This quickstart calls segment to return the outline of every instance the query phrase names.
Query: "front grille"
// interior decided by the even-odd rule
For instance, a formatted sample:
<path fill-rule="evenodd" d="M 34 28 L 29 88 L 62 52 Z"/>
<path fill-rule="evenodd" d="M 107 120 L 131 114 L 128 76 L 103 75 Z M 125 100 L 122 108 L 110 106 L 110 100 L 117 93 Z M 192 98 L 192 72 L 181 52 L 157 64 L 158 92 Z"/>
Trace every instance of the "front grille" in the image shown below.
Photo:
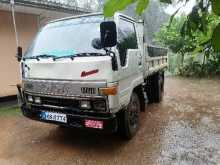
<path fill-rule="evenodd" d="M 91 97 L 99 96 L 98 89 L 102 87 L 106 87 L 106 83 L 104 82 L 83 82 L 62 80 L 41 80 L 25 79 L 27 80 L 23 80 L 24 91 L 25 91 L 29 93 L 34 93 L 42 95 L 49 95 L 58 96 L 73 97 L 78 96 L 87 97 Z"/>
<path fill-rule="evenodd" d="M 51 109 L 49 110 L 57 110 L 61 111 L 65 110 L 72 111 L 92 112 L 96 112 L 105 113 L 107 109 L 107 106 L 106 101 L 104 98 L 100 99 L 93 99 L 89 100 L 91 104 L 91 109 L 82 109 L 80 106 L 80 104 L 81 100 L 78 100 L 70 98 L 60 98 L 44 96 L 38 96 L 32 95 L 25 93 L 24 96 L 25 96 L 25 100 L 31 105 L 35 107 L 47 107 Z M 97 106 L 94 105 L 98 102 L 100 101 L 104 102 L 104 107 L 106 108 L 101 109 L 97 109 Z M 32 96 L 33 97 L 33 101 L 31 102 L 28 101 L 28 96 Z M 40 97 L 40 103 L 36 103 L 35 100 L 36 97 Z"/>
<path fill-rule="evenodd" d="M 58 98 L 42 97 L 41 98 L 41 103 L 44 105 L 50 105 L 57 106 L 68 107 L 75 108 L 79 108 L 79 101 L 77 100 L 70 99 Z"/>

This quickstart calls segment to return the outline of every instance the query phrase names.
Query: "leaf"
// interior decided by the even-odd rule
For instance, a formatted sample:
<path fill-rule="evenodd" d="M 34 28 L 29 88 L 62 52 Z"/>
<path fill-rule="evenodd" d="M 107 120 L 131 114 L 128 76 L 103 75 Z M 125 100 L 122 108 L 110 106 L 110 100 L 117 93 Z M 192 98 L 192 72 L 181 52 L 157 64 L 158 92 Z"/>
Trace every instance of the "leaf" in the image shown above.
<path fill-rule="evenodd" d="M 104 13 L 105 17 L 109 17 L 113 16 L 115 11 L 116 11 L 116 6 L 118 2 L 116 1 L 118 0 L 108 0 L 104 5 Z"/>
<path fill-rule="evenodd" d="M 149 4 L 149 0 L 138 0 L 136 9 L 136 13 L 139 15 L 143 13 L 143 12 L 147 7 Z"/>
<path fill-rule="evenodd" d="M 113 16 L 116 11 L 122 10 L 124 9 L 129 5 L 135 2 L 137 0 L 109 0 L 105 3 L 104 8 L 104 13 L 105 17 L 109 17 Z"/>
<path fill-rule="evenodd" d="M 212 45 L 216 52 L 220 52 L 220 36 L 219 38 L 220 30 L 220 22 L 215 29 L 214 29 L 212 37 Z"/>
<path fill-rule="evenodd" d="M 215 14 L 220 16 L 220 0 L 211 0 L 212 4 L 212 9 Z"/>
<path fill-rule="evenodd" d="M 119 0 L 117 4 L 117 5 L 116 9 L 117 7 L 117 10 L 123 10 L 124 9 L 129 5 L 135 1 L 133 0 L 121 0 L 119 4 Z"/>
<path fill-rule="evenodd" d="M 179 11 L 182 7 L 179 8 L 171 15 L 168 27 L 170 27 L 170 26 L 172 23 L 174 18 Z"/>
<path fill-rule="evenodd" d="M 201 46 L 197 46 L 191 54 L 192 54 L 193 58 L 194 58 L 198 55 L 203 51 L 203 47 Z"/>

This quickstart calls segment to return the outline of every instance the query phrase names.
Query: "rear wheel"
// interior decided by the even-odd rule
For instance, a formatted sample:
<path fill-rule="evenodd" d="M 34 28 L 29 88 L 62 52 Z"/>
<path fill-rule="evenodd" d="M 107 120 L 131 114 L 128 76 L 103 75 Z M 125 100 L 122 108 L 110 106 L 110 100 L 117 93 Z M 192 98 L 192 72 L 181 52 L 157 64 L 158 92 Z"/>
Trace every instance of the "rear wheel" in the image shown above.
<path fill-rule="evenodd" d="M 158 73 L 157 73 L 149 77 L 147 81 L 147 84 L 146 88 L 147 94 L 149 101 L 150 102 L 154 102 L 158 103 L 158 102 L 162 101 L 164 93 L 164 72 L 160 72 Z"/>
<path fill-rule="evenodd" d="M 164 92 L 164 73 L 158 73 L 157 75 L 157 79 L 155 83 L 155 102 L 158 103 L 162 101 L 163 100 Z"/>
<path fill-rule="evenodd" d="M 120 112 L 119 117 L 119 132 L 123 137 L 127 139 L 131 139 L 136 133 L 138 131 L 139 125 L 140 107 L 140 103 L 139 98 L 137 94 L 133 92 L 128 106 L 124 111 Z"/>

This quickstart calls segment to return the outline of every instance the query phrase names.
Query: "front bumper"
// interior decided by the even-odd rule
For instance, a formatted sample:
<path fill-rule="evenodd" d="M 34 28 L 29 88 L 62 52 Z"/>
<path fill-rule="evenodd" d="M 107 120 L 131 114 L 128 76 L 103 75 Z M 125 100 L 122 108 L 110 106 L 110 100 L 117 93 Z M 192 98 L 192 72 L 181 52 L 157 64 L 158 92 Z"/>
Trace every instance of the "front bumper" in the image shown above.
<path fill-rule="evenodd" d="M 118 126 L 117 122 L 117 118 L 115 114 L 107 112 L 105 113 L 100 113 L 92 111 L 90 112 L 85 112 L 76 108 L 65 107 L 53 106 L 49 107 L 41 105 L 37 105 L 27 104 L 25 99 L 24 94 L 20 85 L 17 85 L 19 95 L 20 105 L 23 115 L 31 119 L 43 122 L 56 124 L 65 126 L 70 127 L 85 129 L 94 130 L 111 133 L 116 131 Z M 63 123 L 55 121 L 44 120 L 40 117 L 42 112 L 52 112 L 66 114 L 67 118 L 67 123 Z M 103 129 L 91 128 L 87 128 L 85 125 L 85 120 L 91 120 L 102 121 L 103 123 Z"/>
<path fill-rule="evenodd" d="M 116 131 L 117 129 L 117 120 L 116 115 L 112 114 L 104 114 L 94 113 L 88 114 L 81 112 L 77 112 L 71 111 L 71 113 L 66 113 L 66 111 L 61 112 L 61 111 L 55 108 L 48 108 L 41 106 L 30 106 L 30 107 L 23 105 L 21 108 L 23 115 L 31 119 L 43 122 L 57 124 L 57 125 L 61 125 L 69 127 L 84 129 L 87 129 L 100 131 L 108 133 L 112 133 Z M 67 118 L 67 123 L 62 123 L 54 121 L 43 120 L 41 117 L 41 112 L 43 111 L 52 112 L 56 112 L 64 114 L 66 114 Z M 85 120 L 94 120 L 103 121 L 103 129 L 89 128 L 88 129 L 85 125 Z"/>

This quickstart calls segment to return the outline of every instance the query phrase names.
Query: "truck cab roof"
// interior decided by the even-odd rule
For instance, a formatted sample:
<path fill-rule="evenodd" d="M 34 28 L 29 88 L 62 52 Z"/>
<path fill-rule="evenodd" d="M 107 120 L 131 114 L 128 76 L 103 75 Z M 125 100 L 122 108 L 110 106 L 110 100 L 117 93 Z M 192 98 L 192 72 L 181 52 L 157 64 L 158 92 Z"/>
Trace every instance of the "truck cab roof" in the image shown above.
<path fill-rule="evenodd" d="M 65 21 L 71 19 L 79 18 L 93 16 L 103 15 L 103 13 L 102 12 L 98 12 L 96 13 L 84 14 L 80 15 L 67 17 L 63 18 L 50 21 L 49 23 L 52 23 L 61 21 Z M 117 16 L 121 16 L 132 21 L 133 22 L 140 23 L 138 22 L 137 22 L 132 18 L 128 16 L 118 12 L 116 12 L 115 15 Z M 106 19 L 108 19 L 108 20 L 113 18 L 111 17 Z"/>

